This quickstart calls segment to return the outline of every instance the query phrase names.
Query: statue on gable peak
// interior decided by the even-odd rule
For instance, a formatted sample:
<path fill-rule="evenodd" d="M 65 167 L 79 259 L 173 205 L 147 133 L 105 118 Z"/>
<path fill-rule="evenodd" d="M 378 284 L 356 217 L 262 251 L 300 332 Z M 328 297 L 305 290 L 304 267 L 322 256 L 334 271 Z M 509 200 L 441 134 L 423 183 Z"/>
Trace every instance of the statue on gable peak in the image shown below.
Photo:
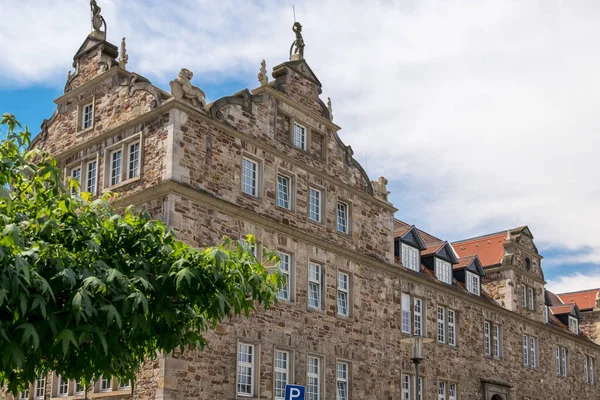
<path fill-rule="evenodd" d="M 387 189 L 388 180 L 384 177 L 380 176 L 377 181 L 372 181 L 373 192 L 374 196 L 382 200 L 387 201 L 388 201 L 388 196 L 390 192 Z"/>
<path fill-rule="evenodd" d="M 290 60 L 296 60 L 304 58 L 304 49 L 305 45 L 302 34 L 302 26 L 299 22 L 295 22 L 292 29 L 296 35 L 296 39 L 292 44 L 290 50 Z"/>
<path fill-rule="evenodd" d="M 182 68 L 176 79 L 170 82 L 171 89 L 171 93 L 174 97 L 185 101 L 195 107 L 203 108 L 206 104 L 205 97 L 205 93 L 199 88 L 191 84 L 191 80 L 193 76 L 192 72 L 186 68 Z"/>
<path fill-rule="evenodd" d="M 101 7 L 97 4 L 96 0 L 90 0 L 90 5 L 92 16 L 92 26 L 94 30 L 94 33 L 99 33 L 106 34 L 106 24 L 105 20 L 101 14 Z M 104 32 L 100 31 L 104 24 Z"/>

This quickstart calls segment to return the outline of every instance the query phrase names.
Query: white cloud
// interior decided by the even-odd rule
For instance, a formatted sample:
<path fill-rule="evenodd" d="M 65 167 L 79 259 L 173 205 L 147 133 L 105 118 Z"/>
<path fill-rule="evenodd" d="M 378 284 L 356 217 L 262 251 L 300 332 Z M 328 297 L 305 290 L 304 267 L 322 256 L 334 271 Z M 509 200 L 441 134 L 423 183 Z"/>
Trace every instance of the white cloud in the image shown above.
<path fill-rule="evenodd" d="M 389 177 L 393 200 L 403 216 L 442 237 L 453 239 L 528 224 L 542 248 L 587 249 L 581 260 L 600 264 L 600 157 L 596 156 L 600 145 L 600 52 L 597 39 L 600 35 L 600 4 L 593 2 L 401 2 L 310 1 L 295 2 L 298 19 L 303 23 L 307 60 L 324 85 L 324 95 L 333 99 L 335 122 L 342 126 L 341 138 L 353 147 L 360 162 L 366 160 L 373 179 L 382 174 Z M 285 60 L 293 39 L 291 2 L 163 2 L 99 0 L 107 21 L 109 38 L 114 44 L 127 35 L 130 67 L 164 86 L 184 66 L 194 71 L 196 82 L 218 82 L 234 78 L 254 88 L 260 59 L 266 58 L 269 68 Z M 0 66 L 1 81 L 19 85 L 48 82 L 61 87 L 72 56 L 89 30 L 88 5 L 75 0 L 53 3 L 32 0 L 24 6 L 15 2 L 3 7 L 3 25 L 0 29 L 0 46 L 13 56 Z"/>
<path fill-rule="evenodd" d="M 588 275 L 586 274 L 577 273 L 572 275 L 557 277 L 557 279 L 549 280 L 546 286 L 547 289 L 555 293 L 564 293 L 576 291 L 600 288 L 600 273 Z"/>

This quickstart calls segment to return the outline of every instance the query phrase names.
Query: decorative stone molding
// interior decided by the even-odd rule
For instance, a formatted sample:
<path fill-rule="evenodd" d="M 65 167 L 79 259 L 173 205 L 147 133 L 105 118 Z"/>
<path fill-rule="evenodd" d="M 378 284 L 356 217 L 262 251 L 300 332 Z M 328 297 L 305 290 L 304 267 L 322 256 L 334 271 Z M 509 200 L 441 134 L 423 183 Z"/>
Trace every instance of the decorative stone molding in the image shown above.
<path fill-rule="evenodd" d="M 252 95 L 248 89 L 244 89 L 244 90 L 233 96 L 224 97 L 216 101 L 210 108 L 210 115 L 212 119 L 224 121 L 224 117 L 221 111 L 222 108 L 228 105 L 240 105 L 244 111 L 252 113 L 252 103 L 262 103 L 271 97 L 268 93 L 262 93 L 258 95 Z"/>
<path fill-rule="evenodd" d="M 332 104 L 331 99 L 332 98 L 328 97 L 327 107 L 329 115 L 329 117 L 328 115 L 330 121 L 333 121 Z"/>
<path fill-rule="evenodd" d="M 126 52 L 126 39 L 124 36 L 122 39 L 121 46 L 118 63 L 121 68 L 125 69 L 128 62 L 128 55 Z"/>
<path fill-rule="evenodd" d="M 206 106 L 205 93 L 199 88 L 191 84 L 191 80 L 194 74 L 190 70 L 182 68 L 176 79 L 170 82 L 171 92 L 174 98 L 180 99 L 188 103 L 197 108 L 203 108 Z"/>
<path fill-rule="evenodd" d="M 128 94 L 131 98 L 136 92 L 140 90 L 145 91 L 152 95 L 154 98 L 150 103 L 150 108 L 153 109 L 160 105 L 163 101 L 163 97 L 160 91 L 146 79 L 132 72 L 129 77 L 122 86 L 128 86 Z"/>
<path fill-rule="evenodd" d="M 261 67 L 258 74 L 258 80 L 260 84 L 260 86 L 266 86 L 268 83 L 268 79 L 266 67 L 266 61 L 263 59 L 261 63 Z"/>

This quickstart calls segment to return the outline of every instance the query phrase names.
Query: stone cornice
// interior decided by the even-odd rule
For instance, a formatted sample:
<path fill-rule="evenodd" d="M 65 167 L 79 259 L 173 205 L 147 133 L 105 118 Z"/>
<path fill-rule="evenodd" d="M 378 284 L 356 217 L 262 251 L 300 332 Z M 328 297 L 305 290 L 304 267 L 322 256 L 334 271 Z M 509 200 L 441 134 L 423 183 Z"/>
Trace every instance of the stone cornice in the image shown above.
<path fill-rule="evenodd" d="M 58 105 L 62 104 L 67 101 L 77 97 L 78 95 L 92 87 L 113 76 L 118 74 L 124 77 L 130 76 L 130 73 L 123 69 L 119 67 L 113 67 L 84 83 L 80 86 L 74 89 L 55 99 L 54 103 Z"/>
<path fill-rule="evenodd" d="M 426 286 L 436 291 L 459 298 L 465 301 L 475 303 L 481 307 L 532 326 L 552 332 L 567 339 L 577 341 L 581 344 L 600 350 L 599 345 L 581 337 L 572 335 L 557 328 L 552 328 L 544 323 L 530 319 L 480 298 L 474 296 L 457 288 L 428 279 L 423 275 L 406 270 L 398 265 L 386 263 L 334 243 L 326 239 L 315 236 L 253 212 L 204 192 L 174 181 L 167 181 L 140 192 L 120 198 L 116 203 L 117 207 L 141 204 L 169 194 L 176 194 L 192 200 L 198 201 L 240 218 L 280 232 L 315 246 L 349 258 L 362 264 L 378 268 L 402 279 Z"/>
<path fill-rule="evenodd" d="M 518 273 L 523 275 L 535 281 L 544 285 L 546 284 L 546 281 L 534 275 L 529 273 L 522 269 L 521 269 L 515 265 L 509 265 L 507 266 L 494 267 L 488 268 L 490 267 L 483 269 L 487 273 L 485 274 L 490 273 L 500 272 L 511 269 Z"/>

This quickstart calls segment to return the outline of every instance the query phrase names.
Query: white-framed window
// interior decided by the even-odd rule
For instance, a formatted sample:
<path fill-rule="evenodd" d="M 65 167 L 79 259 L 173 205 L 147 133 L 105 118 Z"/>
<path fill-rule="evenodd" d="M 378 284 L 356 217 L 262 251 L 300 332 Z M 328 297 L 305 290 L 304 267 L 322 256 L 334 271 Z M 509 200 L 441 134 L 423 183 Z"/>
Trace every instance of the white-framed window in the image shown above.
<path fill-rule="evenodd" d="M 413 302 L 414 325 L 413 323 L 414 330 L 413 333 L 416 336 L 425 336 L 425 331 L 424 322 L 425 318 L 424 314 L 425 312 L 422 299 L 414 297 Z"/>
<path fill-rule="evenodd" d="M 344 233 L 349 233 L 348 205 L 342 202 L 338 202 L 337 207 L 337 231 Z"/>
<path fill-rule="evenodd" d="M 526 309 L 527 307 L 527 289 L 525 285 L 523 285 L 522 288 L 522 298 L 521 296 L 522 304 L 522 308 Z"/>
<path fill-rule="evenodd" d="M 132 179 L 139 176 L 140 158 L 140 141 L 129 144 L 128 155 L 128 174 L 127 172 L 128 179 Z"/>
<path fill-rule="evenodd" d="M 560 346 L 556 346 L 555 352 L 556 370 L 558 376 L 562 375 L 561 374 L 561 350 Z"/>
<path fill-rule="evenodd" d="M 410 376 L 408 375 L 402 375 L 401 378 L 401 400 L 411 400 L 410 383 Z"/>
<path fill-rule="evenodd" d="M 588 357 L 586 356 L 584 356 L 584 381 L 586 384 L 589 383 L 588 365 Z"/>
<path fill-rule="evenodd" d="M 117 385 L 118 390 L 127 390 L 131 389 L 131 381 L 129 380 L 119 379 L 118 378 Z"/>
<path fill-rule="evenodd" d="M 306 127 L 294 121 L 293 132 L 294 146 L 302 150 L 307 150 L 307 142 Z"/>
<path fill-rule="evenodd" d="M 83 394 L 85 391 L 85 387 L 82 382 L 81 380 L 76 380 L 74 384 L 74 393 L 72 394 L 76 395 Z"/>
<path fill-rule="evenodd" d="M 402 264 L 406 267 L 412 270 L 416 271 L 420 271 L 420 253 L 418 249 L 412 246 L 403 243 L 401 244 L 402 260 Z"/>
<path fill-rule="evenodd" d="M 274 371 L 274 398 L 277 400 L 285 400 L 285 395 L 286 385 L 289 384 L 290 368 L 290 353 L 287 351 L 279 350 L 275 350 Z"/>
<path fill-rule="evenodd" d="M 595 382 L 595 359 L 591 357 L 588 357 L 589 367 L 589 382 L 590 384 L 594 384 Z"/>
<path fill-rule="evenodd" d="M 456 346 L 456 312 L 453 310 L 449 309 L 447 310 L 448 326 L 448 344 L 452 346 Z"/>
<path fill-rule="evenodd" d="M 309 190 L 309 218 L 314 221 L 318 222 L 322 222 L 322 191 L 316 188 L 310 187 Z"/>
<path fill-rule="evenodd" d="M 250 397 L 254 396 L 255 353 L 255 346 L 247 343 L 238 343 L 237 372 L 237 395 Z"/>
<path fill-rule="evenodd" d="M 411 334 L 411 299 L 410 295 L 406 293 L 402 293 L 401 298 L 401 329 L 403 333 Z"/>
<path fill-rule="evenodd" d="M 574 317 L 570 316 L 568 318 L 568 323 L 570 332 L 577 334 L 579 333 L 578 323 L 578 319 Z"/>
<path fill-rule="evenodd" d="M 523 335 L 523 365 L 525 366 L 529 366 L 529 338 L 527 335 Z"/>
<path fill-rule="evenodd" d="M 568 373 L 567 371 L 568 363 L 568 352 L 566 348 L 562 347 L 561 349 L 562 357 L 562 375 L 566 377 Z"/>
<path fill-rule="evenodd" d="M 467 290 L 471 293 L 476 294 L 474 295 L 480 296 L 480 279 L 479 275 L 472 273 L 473 272 L 466 271 L 466 276 Z"/>
<path fill-rule="evenodd" d="M 491 354 L 491 326 L 490 322 L 486 321 L 484 321 L 484 351 L 485 355 L 490 356 Z"/>
<path fill-rule="evenodd" d="M 337 391 L 337 395 L 336 400 L 348 400 L 348 394 L 349 372 L 349 367 L 348 363 L 339 361 L 337 363 L 337 373 L 336 377 Z"/>
<path fill-rule="evenodd" d="M 57 380 L 57 396 L 60 397 L 64 397 L 68 395 L 68 391 L 69 381 L 65 379 L 60 375 L 58 375 Z"/>
<path fill-rule="evenodd" d="M 71 169 L 71 178 L 79 183 L 79 190 L 74 187 L 71 188 L 71 194 L 74 195 L 79 195 L 81 191 L 81 186 L 82 184 L 81 179 L 81 175 L 82 169 L 80 166 Z"/>
<path fill-rule="evenodd" d="M 438 381 L 438 400 L 457 400 L 457 386 L 455 383 L 442 381 Z"/>
<path fill-rule="evenodd" d="M 97 188 L 97 169 L 98 161 L 96 156 L 92 159 L 88 159 L 83 161 L 78 164 L 70 166 L 67 171 L 67 176 L 79 182 L 79 190 L 72 189 L 70 193 L 79 195 L 82 192 L 88 192 L 92 194 L 96 194 Z"/>
<path fill-rule="evenodd" d="M 34 399 L 37 400 L 43 400 L 44 398 L 45 392 L 46 380 L 45 376 L 37 379 L 35 383 L 34 394 Z"/>
<path fill-rule="evenodd" d="M 21 392 L 19 392 L 18 397 L 19 400 L 29 400 L 29 388 L 25 389 Z"/>
<path fill-rule="evenodd" d="M 242 161 L 242 192 L 252 196 L 258 197 L 258 163 L 248 158 L 244 157 Z"/>
<path fill-rule="evenodd" d="M 94 194 L 97 190 L 97 160 L 93 160 L 86 162 L 85 169 L 85 174 L 86 179 L 85 186 L 85 191 Z"/>
<path fill-rule="evenodd" d="M 439 381 L 438 384 L 438 399 L 441 400 L 447 400 L 446 397 L 446 382 L 443 381 Z"/>
<path fill-rule="evenodd" d="M 530 364 L 531 368 L 537 368 L 537 360 L 538 356 L 537 351 L 537 338 L 533 337 L 529 337 L 530 353 Z"/>
<path fill-rule="evenodd" d="M 308 306 L 314 308 L 321 309 L 321 302 L 322 280 L 322 267 L 320 264 L 309 262 L 308 267 L 309 272 L 308 281 Z"/>
<path fill-rule="evenodd" d="M 452 284 L 452 268 L 450 263 L 440 259 L 436 257 L 435 272 L 436 278 L 442 282 L 449 284 Z"/>
<path fill-rule="evenodd" d="M 100 385 L 99 390 L 102 392 L 108 392 L 112 391 L 111 378 L 112 377 L 106 377 L 102 376 L 100 380 Z"/>
<path fill-rule="evenodd" d="M 550 306 L 546 305 L 544 307 L 544 320 L 546 324 L 549 323 L 549 307 Z"/>
<path fill-rule="evenodd" d="M 338 278 L 337 301 L 337 311 L 338 315 L 343 316 L 349 316 L 349 302 L 350 280 L 348 273 L 338 272 Z"/>
<path fill-rule="evenodd" d="M 529 293 L 529 309 L 533 311 L 535 307 L 534 296 L 534 289 L 530 287 L 529 289 L 528 287 Z"/>
<path fill-rule="evenodd" d="M 493 345 L 493 357 L 497 359 L 501 357 L 502 332 L 501 328 L 498 324 L 493 324 L 492 326 L 493 340 L 492 339 Z"/>
<path fill-rule="evenodd" d="M 421 377 L 419 377 L 418 381 L 415 385 L 417 389 L 417 399 L 419 400 L 423 400 L 423 378 Z M 415 382 L 415 378 L 413 375 L 413 382 Z"/>
<path fill-rule="evenodd" d="M 90 128 L 93 126 L 93 101 L 81 106 L 81 128 L 79 129 L 84 130 Z"/>
<path fill-rule="evenodd" d="M 279 256 L 280 260 L 279 265 L 279 269 L 282 275 L 284 281 L 281 288 L 278 293 L 278 298 L 285 300 L 292 301 L 293 297 L 291 292 L 292 288 L 291 281 L 292 271 L 291 262 L 292 258 L 290 254 L 279 251 Z"/>
<path fill-rule="evenodd" d="M 291 178 L 287 176 L 278 174 L 277 177 L 277 206 L 281 207 L 285 209 L 291 209 Z"/>
<path fill-rule="evenodd" d="M 141 175 L 142 159 L 142 145 L 141 133 L 132 137 L 126 139 L 112 146 L 106 150 L 105 186 L 114 186 L 137 178 Z"/>
<path fill-rule="evenodd" d="M 446 343 L 445 311 L 446 310 L 442 307 L 438 306 L 437 310 L 438 328 L 438 342 L 442 343 Z"/>
<path fill-rule="evenodd" d="M 307 361 L 307 383 L 306 392 L 308 400 L 320 400 L 321 388 L 320 363 L 320 358 L 313 356 L 308 356 Z"/>
<path fill-rule="evenodd" d="M 455 383 L 449 383 L 448 388 L 448 400 L 456 400 L 457 398 L 457 388 Z"/>

